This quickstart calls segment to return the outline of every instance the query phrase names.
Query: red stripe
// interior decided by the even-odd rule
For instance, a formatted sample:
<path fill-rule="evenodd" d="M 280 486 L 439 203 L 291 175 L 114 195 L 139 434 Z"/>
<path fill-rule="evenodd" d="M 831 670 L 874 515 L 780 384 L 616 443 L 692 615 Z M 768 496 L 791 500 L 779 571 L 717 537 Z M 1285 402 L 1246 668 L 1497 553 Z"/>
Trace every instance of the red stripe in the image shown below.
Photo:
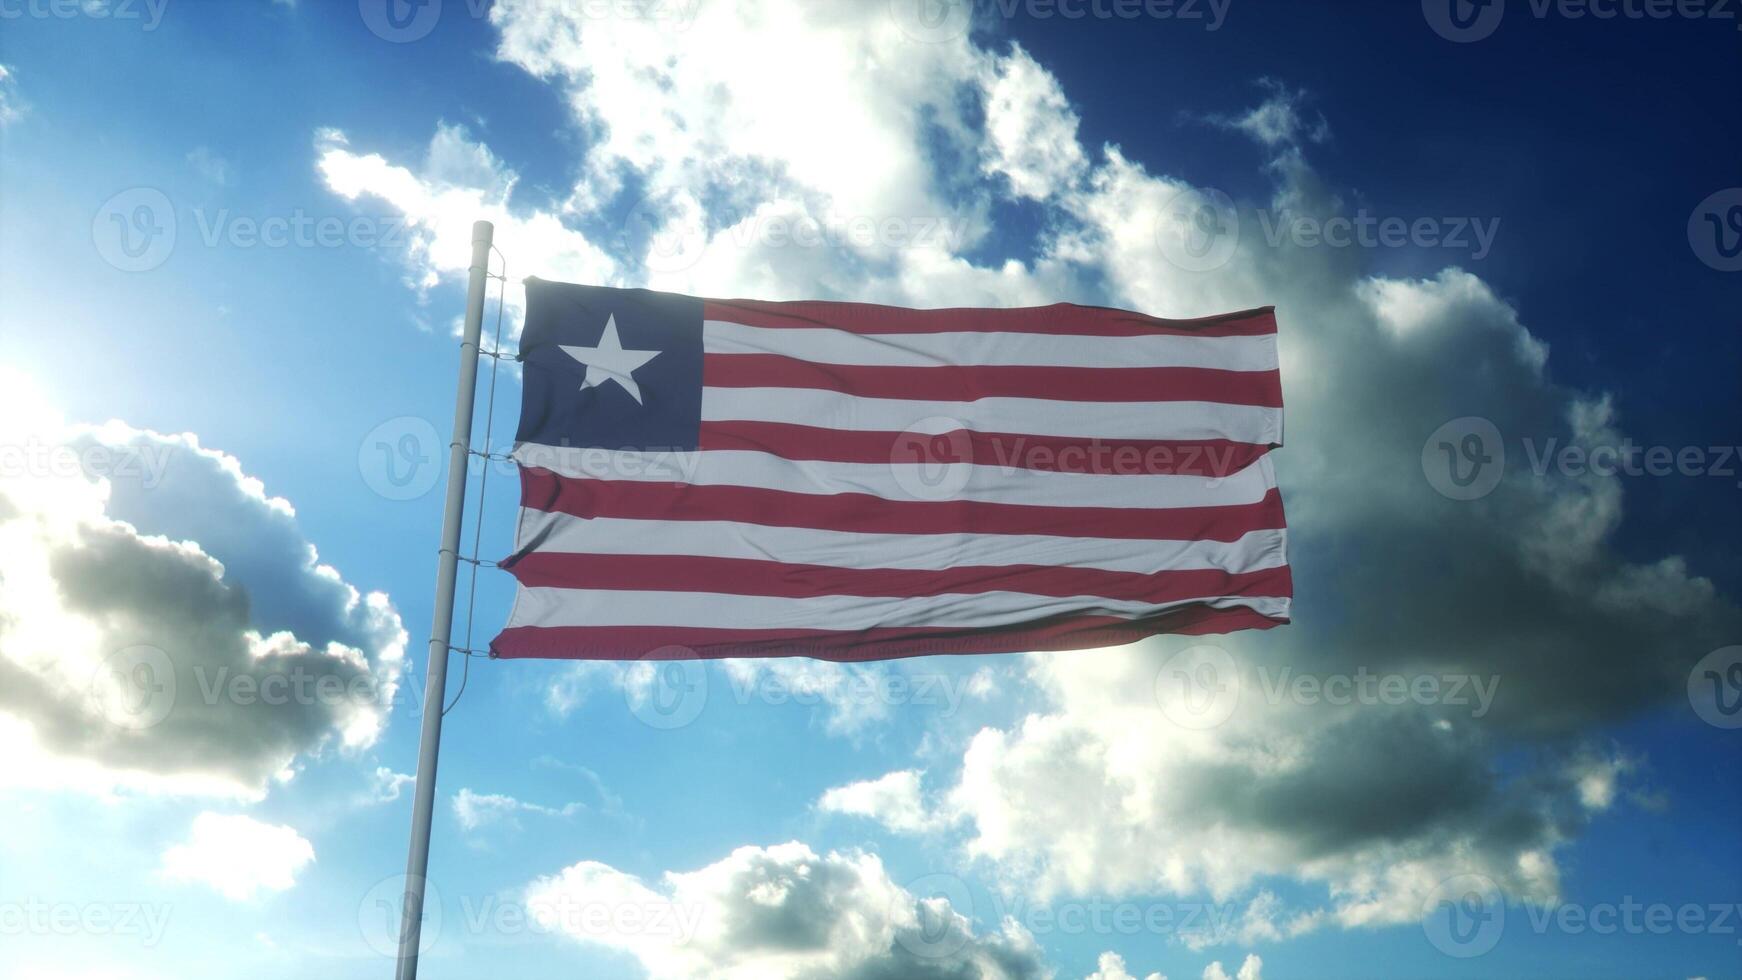
<path fill-rule="evenodd" d="M 1287 619 L 1273 619 L 1246 608 L 1191 607 L 1140 620 L 1123 620 L 1106 617 L 1067 617 L 1012 630 L 989 631 L 955 628 L 891 628 L 850 631 L 810 629 L 755 630 L 655 627 L 517 627 L 503 631 L 491 643 L 492 654 L 502 658 L 609 660 L 666 660 L 802 656 L 845 663 L 933 655 L 956 655 L 1073 650 L 1124 645 L 1158 634 L 1207 635 L 1284 625 Z"/>
<path fill-rule="evenodd" d="M 1062 303 L 1043 307 L 1007 309 L 966 308 L 921 310 L 867 304 L 811 301 L 777 302 L 736 299 L 703 299 L 703 320 L 719 320 L 766 328 L 827 328 L 862 334 L 889 334 L 955 332 L 1005 332 L 1066 335 L 1127 337 L 1166 334 L 1207 337 L 1254 336 L 1276 334 L 1275 309 L 1270 307 L 1196 319 L 1163 319 L 1129 311 Z"/>
<path fill-rule="evenodd" d="M 1149 574 L 1088 568 L 1039 565 L 963 566 L 940 570 L 844 567 L 792 564 L 777 561 L 696 556 L 596 554 L 534 552 L 508 565 L 523 586 L 574 589 L 690 592 L 794 598 L 843 595 L 870 597 L 912 597 L 1004 591 L 1056 597 L 1092 596 L 1160 604 L 1212 597 L 1292 596 L 1289 569 L 1283 566 L 1236 574 L 1217 569 L 1178 569 Z"/>
<path fill-rule="evenodd" d="M 1250 372 L 1180 367 L 1120 368 L 1009 366 L 972 366 L 900 367 L 820 364 L 778 355 L 756 354 L 709 354 L 704 357 L 703 386 L 721 388 L 798 388 L 828 390 L 859 397 L 964 402 L 991 397 L 1011 397 L 1084 402 L 1154 402 L 1199 401 L 1279 408 L 1283 405 L 1279 371 Z"/>
<path fill-rule="evenodd" d="M 1285 527 L 1280 495 L 1273 487 L 1260 503 L 1240 505 L 1159 509 L 1033 506 L 975 501 L 894 501 L 859 493 L 816 495 L 760 488 L 566 478 L 541 468 L 521 467 L 523 507 L 587 518 L 604 517 L 658 521 L 712 520 L 866 533 L 967 534 L 1034 534 L 1125 539 L 1232 541 L 1251 531 Z"/>
<path fill-rule="evenodd" d="M 1111 475 L 1162 475 L 1169 474 L 1226 477 L 1245 469 L 1275 447 L 1224 440 L 1128 440 L 991 433 L 960 430 L 930 437 L 938 442 L 937 459 L 1043 471 Z M 735 450 L 765 452 L 792 460 L 881 463 L 913 455 L 912 433 L 856 431 L 757 421 L 703 421 L 698 432 L 700 450 Z"/>

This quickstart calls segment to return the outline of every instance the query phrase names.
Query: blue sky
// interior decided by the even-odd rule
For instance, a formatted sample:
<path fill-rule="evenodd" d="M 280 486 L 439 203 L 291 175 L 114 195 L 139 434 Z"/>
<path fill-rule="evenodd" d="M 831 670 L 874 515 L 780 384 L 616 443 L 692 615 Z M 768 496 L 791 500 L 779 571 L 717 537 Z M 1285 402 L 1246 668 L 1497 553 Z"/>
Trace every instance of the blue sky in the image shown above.
<path fill-rule="evenodd" d="M 446 728 L 432 866 L 442 905 L 425 976 L 547 970 L 582 976 L 1001 977 L 1742 976 L 1738 734 L 1688 691 L 1742 656 L 1738 610 L 1737 309 L 1737 17 L 1575 15 L 1576 8 L 1515 2 L 1459 43 L 1433 1 L 1355 13 L 1334 4 L 985 4 L 927 27 L 906 4 L 497 4 L 485 15 L 461 0 L 400 32 L 369 1 L 64 5 L 0 2 L 0 296 L 7 465 L 0 473 L 0 727 L 20 749 L 0 772 L 0 969 L 22 977 L 383 976 L 384 911 L 403 861 L 439 508 L 434 460 L 447 436 L 469 222 L 491 218 L 512 281 L 524 275 L 773 299 L 842 298 L 927 306 L 1097 302 L 1177 317 L 1278 305 L 1290 441 L 1276 456 L 1295 534 L 1296 624 L 1215 642 L 1241 693 L 1216 724 L 1184 724 L 1155 685 L 1195 644 L 1171 640 L 1082 654 L 928 659 L 868 667 L 758 662 L 670 676 L 589 665 L 478 661 Z M 1496 682 L 1494 701 L 1329 704 L 1283 679 Z M 164 656 L 181 685 L 151 725 L 88 695 L 102 669 Z M 1433 468 L 1433 443 L 1471 433 L 1471 417 L 1493 424 L 1507 462 L 1476 500 Z M 222 671 L 341 679 L 350 694 L 274 705 L 200 686 Z M 556 902 L 697 920 L 678 942 L 656 927 L 525 920 Z M 1605 474 L 1558 453 L 1629 445 L 1683 459 L 1659 475 Z M 875 242 L 793 246 L 775 231 L 861 218 L 891 222 Z M 485 497 L 484 554 L 507 551 L 515 505 L 513 474 L 496 470 Z M 1398 244 L 1330 246 L 1342 217 L 1410 227 Z M 475 608 L 480 642 L 507 616 L 509 583 L 486 571 Z M 1597 930 L 1633 903 L 1703 924 Z M 913 939 L 940 894 L 952 916 L 942 948 Z M 503 371 L 493 438 L 511 437 L 518 380 Z M 1181 246 L 1221 212 L 1207 262 Z M 1475 892 L 1471 923 L 1428 911 Z M 646 228 L 702 249 L 661 255 Z M 512 344 L 520 294 L 509 285 L 504 333 Z M 675 725 L 653 705 L 688 690 Z"/>

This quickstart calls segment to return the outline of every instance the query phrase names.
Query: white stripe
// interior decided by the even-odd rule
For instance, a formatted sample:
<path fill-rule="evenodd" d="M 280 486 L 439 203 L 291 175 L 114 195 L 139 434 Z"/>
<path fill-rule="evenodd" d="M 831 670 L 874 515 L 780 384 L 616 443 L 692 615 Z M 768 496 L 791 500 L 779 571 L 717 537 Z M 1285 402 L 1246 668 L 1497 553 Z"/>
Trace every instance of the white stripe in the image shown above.
<path fill-rule="evenodd" d="M 801 598 L 732 595 L 715 593 L 527 588 L 520 591 L 508 627 L 594 627 L 649 626 L 768 630 L 789 629 L 851 630 L 920 627 L 991 628 L 1036 622 L 1054 616 L 1106 616 L 1131 619 L 1196 605 L 1224 608 L 1247 607 L 1277 619 L 1288 616 L 1289 600 L 1281 597 L 1212 597 L 1159 604 L 1094 597 L 1051 597 L 1009 592 L 909 597 L 828 596 Z"/>
<path fill-rule="evenodd" d="M 538 553 L 585 553 L 607 555 L 669 555 L 777 561 L 790 564 L 838 567 L 937 570 L 967 566 L 1040 565 L 1150 574 L 1162 571 L 1216 569 L 1235 574 L 1286 565 L 1286 532 L 1280 529 L 1255 530 L 1233 542 L 1078 538 L 1042 535 L 910 534 L 872 534 L 718 521 L 671 523 L 612 518 L 581 518 L 566 514 L 522 509 L 518 534 L 521 545 L 536 541 Z"/>
<path fill-rule="evenodd" d="M 1098 439 L 1197 440 L 1221 439 L 1264 445 L 1281 442 L 1282 411 L 1278 408 L 1195 401 L 1100 403 L 992 396 L 969 402 L 931 401 L 861 397 L 828 390 L 800 388 L 731 388 L 703 387 L 700 418 L 704 421 L 765 421 L 856 431 L 903 432 L 927 422 L 926 431 L 939 431 L 938 419 L 955 423 L 949 427 L 985 432 Z"/>
<path fill-rule="evenodd" d="M 958 332 L 862 335 L 829 328 L 765 328 L 709 319 L 702 328 L 705 354 L 773 354 L 824 364 L 879 366 L 1005 365 L 1052 367 L 1196 367 L 1243 371 L 1269 371 L 1278 369 L 1276 335 L 1213 337 L 1162 335 L 1130 337 L 1103 337 L 990 332 Z"/>
<path fill-rule="evenodd" d="M 1063 473 L 964 463 L 856 463 L 792 460 L 770 453 L 746 451 L 649 452 L 550 447 L 523 443 L 513 453 L 520 464 L 544 468 L 570 478 L 746 487 L 819 495 L 862 493 L 897 502 L 957 500 L 1050 507 L 1165 508 L 1229 506 L 1258 503 L 1276 483 L 1268 455 L 1224 479 L 1179 475 L 1116 475 Z"/>

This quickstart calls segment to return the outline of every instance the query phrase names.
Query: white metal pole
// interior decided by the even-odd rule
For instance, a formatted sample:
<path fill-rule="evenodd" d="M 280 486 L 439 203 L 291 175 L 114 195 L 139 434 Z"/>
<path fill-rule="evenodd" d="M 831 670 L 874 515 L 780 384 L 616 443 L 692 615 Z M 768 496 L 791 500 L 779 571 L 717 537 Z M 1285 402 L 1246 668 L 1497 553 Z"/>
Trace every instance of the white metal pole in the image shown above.
<path fill-rule="evenodd" d="M 427 673 L 396 974 L 397 980 L 416 980 L 430 842 L 447 667 L 456 586 L 458 555 L 466 488 L 481 331 L 493 230 L 491 222 L 477 221 L 473 227 L 469 286 L 461 347 L 459 379 L 447 473 L 447 490 L 440 547 L 433 626 L 429 641 Z"/>

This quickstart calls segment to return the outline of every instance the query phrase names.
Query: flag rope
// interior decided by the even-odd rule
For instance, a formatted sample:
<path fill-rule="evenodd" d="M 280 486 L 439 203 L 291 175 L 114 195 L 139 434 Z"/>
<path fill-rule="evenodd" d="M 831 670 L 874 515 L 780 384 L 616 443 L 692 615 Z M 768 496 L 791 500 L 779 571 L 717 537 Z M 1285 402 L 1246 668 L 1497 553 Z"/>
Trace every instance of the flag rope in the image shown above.
<path fill-rule="evenodd" d="M 447 647 L 450 653 L 458 650 L 465 654 L 460 688 L 442 711 L 443 717 L 458 704 L 469 683 L 470 662 L 475 654 L 472 645 L 474 630 L 476 587 L 479 566 L 500 567 L 499 562 L 479 558 L 488 480 L 490 468 L 487 464 L 481 468 L 479 489 L 474 520 L 474 539 L 471 557 L 456 556 L 470 566 L 469 573 L 465 647 Z M 498 279 L 498 308 L 491 352 L 486 352 L 492 359 L 486 402 L 486 415 L 484 429 L 484 452 L 480 454 L 467 447 L 468 456 L 479 456 L 487 461 L 492 459 L 493 418 L 501 350 L 501 338 L 507 281 L 507 262 L 505 254 L 492 243 L 490 249 L 501 261 L 501 275 L 486 273 L 486 277 Z"/>

